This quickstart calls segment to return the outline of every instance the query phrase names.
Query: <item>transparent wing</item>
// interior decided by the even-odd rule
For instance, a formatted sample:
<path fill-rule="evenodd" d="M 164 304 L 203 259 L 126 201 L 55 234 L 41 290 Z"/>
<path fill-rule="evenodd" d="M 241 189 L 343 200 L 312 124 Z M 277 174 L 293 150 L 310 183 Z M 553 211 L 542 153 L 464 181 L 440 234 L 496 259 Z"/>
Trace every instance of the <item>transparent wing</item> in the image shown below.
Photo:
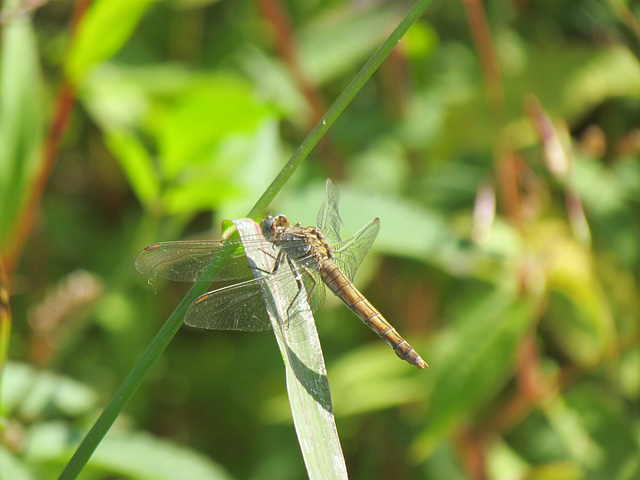
<path fill-rule="evenodd" d="M 193 327 L 220 330 L 261 331 L 270 330 L 271 326 L 260 290 L 262 283 L 266 281 L 268 276 L 280 289 L 288 290 L 292 284 L 296 284 L 292 290 L 302 295 L 310 296 L 308 300 L 314 311 L 323 304 L 326 294 L 324 285 L 316 271 L 298 266 L 296 262 L 292 262 L 296 271 L 292 271 L 286 260 L 275 273 L 267 273 L 262 277 L 256 278 L 208 292 L 199 297 L 189 308 L 185 316 L 185 323 Z M 303 286 L 303 291 L 298 288 L 296 277 L 301 279 Z M 289 315 L 292 320 L 297 317 L 296 312 L 290 310 Z M 305 264 L 305 259 L 301 259 L 301 263 Z"/>
<path fill-rule="evenodd" d="M 325 198 L 323 203 L 320 208 L 317 219 L 317 228 L 324 233 L 329 242 L 340 242 L 340 227 L 342 223 L 338 210 L 339 196 L 339 190 L 331 180 L 327 178 Z"/>
<path fill-rule="evenodd" d="M 207 281 L 223 281 L 251 279 L 253 276 L 248 264 L 243 243 L 238 239 L 231 239 L 224 242 L 207 240 L 162 242 L 148 246 L 138 254 L 135 263 L 137 270 L 153 279 L 159 277 L 171 280 L 184 282 Z M 225 246 L 231 249 L 230 258 L 219 274 L 203 277 L 202 274 L 209 264 L 220 254 Z M 260 239 L 258 235 L 244 239 L 246 244 L 260 244 Z M 299 247 L 302 241 L 291 240 L 283 249 Z M 274 248 L 273 255 L 277 253 Z"/>
<path fill-rule="evenodd" d="M 148 246 L 138 254 L 135 263 L 137 270 L 152 278 L 160 277 L 177 281 L 194 282 L 199 279 L 206 268 L 222 250 L 224 243 L 217 241 L 200 240 L 202 241 L 178 241 L 158 243 Z M 252 277 L 247 263 L 243 245 L 238 241 L 228 241 L 229 246 L 232 250 L 230 260 L 216 278 L 222 281 L 227 280 L 244 279 Z M 213 281 L 213 278 L 201 278 L 201 280 Z"/>
<path fill-rule="evenodd" d="M 317 270 L 310 268 L 299 268 L 304 287 L 307 293 L 309 305 L 314 313 L 323 305 L 326 298 L 326 289 L 323 281 Z M 301 262 L 299 263 L 303 264 L 306 262 Z"/>
<path fill-rule="evenodd" d="M 349 280 L 353 281 L 356 272 L 372 245 L 379 231 L 380 225 L 380 220 L 376 218 L 363 227 L 361 230 L 348 239 L 339 243 L 332 245 L 334 252 L 334 261 L 344 272 Z"/>
<path fill-rule="evenodd" d="M 220 330 L 261 331 L 270 330 L 271 326 L 260 291 L 261 278 L 247 281 L 212 291 L 204 294 L 196 299 L 190 306 L 185 315 L 185 323 L 193 327 Z"/>

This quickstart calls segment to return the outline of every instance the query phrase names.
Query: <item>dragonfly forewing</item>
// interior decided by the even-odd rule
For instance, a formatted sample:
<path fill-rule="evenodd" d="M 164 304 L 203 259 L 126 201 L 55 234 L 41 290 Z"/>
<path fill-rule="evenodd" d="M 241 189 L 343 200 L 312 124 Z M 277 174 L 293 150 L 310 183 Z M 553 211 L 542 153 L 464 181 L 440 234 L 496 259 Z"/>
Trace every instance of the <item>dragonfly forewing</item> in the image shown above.
<path fill-rule="evenodd" d="M 238 239 L 231 239 L 223 242 L 210 240 L 193 240 L 162 242 L 150 245 L 140 252 L 136 259 L 135 263 L 137 270 L 146 275 L 152 279 L 159 278 L 183 282 L 210 281 L 229 281 L 251 279 L 253 276 L 246 257 L 245 248 L 262 244 L 263 238 L 258 235 L 248 237 L 242 241 Z M 229 255 L 221 270 L 210 274 L 206 272 L 208 266 L 225 253 Z M 275 256 L 277 252 L 271 247 L 267 247 L 267 254 Z M 299 242 L 292 242 L 287 248 L 296 248 Z"/>
<path fill-rule="evenodd" d="M 237 240 L 224 242 L 205 240 L 196 241 L 178 241 L 157 243 L 147 247 L 137 256 L 135 264 L 138 270 L 153 279 L 158 277 L 180 282 L 212 281 L 216 279 L 220 281 L 246 279 L 251 277 L 242 243 Z M 221 256 L 225 244 L 230 257 L 221 270 L 212 277 L 203 274 L 212 261 Z"/>

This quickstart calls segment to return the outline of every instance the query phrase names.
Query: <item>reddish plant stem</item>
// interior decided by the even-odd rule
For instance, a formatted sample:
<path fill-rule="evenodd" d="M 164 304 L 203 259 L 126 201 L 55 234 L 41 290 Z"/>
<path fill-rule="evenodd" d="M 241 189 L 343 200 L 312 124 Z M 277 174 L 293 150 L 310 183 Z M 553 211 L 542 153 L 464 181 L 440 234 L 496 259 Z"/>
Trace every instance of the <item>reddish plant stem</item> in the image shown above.
<path fill-rule="evenodd" d="M 479 58 L 489 105 L 493 113 L 493 119 L 498 131 L 502 131 L 506 123 L 505 100 L 504 88 L 501 73 L 485 11 L 481 0 L 463 0 L 469 26 Z M 496 149 L 495 155 L 496 161 L 495 165 L 499 198 L 508 217 L 520 227 L 521 211 L 521 201 L 519 193 L 519 181 L 518 170 L 512 148 L 508 141 L 502 138 Z"/>
<path fill-rule="evenodd" d="M 311 112 L 306 121 L 309 130 L 325 115 L 326 108 L 319 91 L 307 77 L 301 67 L 298 54 L 297 43 L 291 22 L 284 6 L 280 0 L 256 0 L 266 22 L 270 25 L 276 48 L 277 53 L 288 69 L 294 82 L 306 100 Z M 319 143 L 318 150 L 324 158 L 332 178 L 342 178 L 344 174 L 344 162 L 339 158 L 339 154 L 335 152 L 330 143 L 328 134 Z"/>
<path fill-rule="evenodd" d="M 521 190 L 522 170 L 517 157 L 509 141 L 503 134 L 507 119 L 505 108 L 505 96 L 501 73 L 484 7 L 481 0 L 463 0 L 469 27 L 479 59 L 488 104 L 491 111 L 494 127 L 499 136 L 494 148 L 494 174 L 496 178 L 497 195 L 506 215 L 518 229 L 523 230 L 522 213 L 522 194 Z M 464 430 L 457 438 L 458 448 L 469 477 L 475 480 L 483 480 L 488 478 L 485 452 L 486 448 L 485 440 L 481 434 L 470 430 Z M 526 279 L 521 279 L 522 289 L 528 283 Z"/>
<path fill-rule="evenodd" d="M 489 104 L 493 109 L 496 116 L 500 120 L 504 119 L 505 96 L 500 69 L 490 31 L 486 15 L 481 0 L 463 0 L 473 40 L 480 59 L 480 63 L 483 73 Z"/>
<path fill-rule="evenodd" d="M 313 127 L 317 121 L 319 121 L 326 109 L 318 91 L 312 83 L 307 78 L 300 65 L 297 48 L 297 43 L 290 20 L 285 9 L 280 0 L 257 0 L 257 3 L 263 16 L 271 27 L 271 31 L 279 57 L 283 59 L 295 82 L 310 106 L 312 113 L 307 123 L 309 128 Z"/>
<path fill-rule="evenodd" d="M 54 116 L 44 142 L 41 168 L 32 186 L 29 194 L 22 206 L 13 229 L 13 234 L 9 236 L 1 256 L 5 259 L 5 270 L 8 278 L 11 278 L 38 213 L 43 195 L 53 169 L 59 148 L 60 141 L 67 129 L 75 100 L 75 90 L 68 79 L 66 79 L 59 94 Z M 77 0 L 75 4 L 71 22 L 72 37 L 75 32 L 79 22 L 86 12 L 91 0 Z"/>
<path fill-rule="evenodd" d="M 0 257 L 0 387 L 1 389 L 4 365 L 8 356 L 8 350 L 11 325 L 11 314 L 9 300 L 9 286 L 3 263 Z M 1 391 L 0 389 L 0 401 L 2 400 Z"/>
<path fill-rule="evenodd" d="M 471 429 L 463 429 L 457 434 L 455 439 L 458 452 L 464 465 L 469 478 L 473 480 L 488 480 L 486 460 L 486 442 L 482 434 Z"/>

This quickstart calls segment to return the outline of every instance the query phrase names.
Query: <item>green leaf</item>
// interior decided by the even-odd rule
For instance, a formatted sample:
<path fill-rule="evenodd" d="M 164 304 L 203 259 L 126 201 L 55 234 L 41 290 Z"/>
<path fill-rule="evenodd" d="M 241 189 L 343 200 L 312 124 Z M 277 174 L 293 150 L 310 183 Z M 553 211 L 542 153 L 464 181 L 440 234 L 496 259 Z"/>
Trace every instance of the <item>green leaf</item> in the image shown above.
<path fill-rule="evenodd" d="M 43 130 L 42 88 L 37 46 L 30 22 L 26 17 L 21 17 L 5 25 L 2 30 L 0 88 L 0 246 L 14 222 L 19 208 L 35 175 L 41 157 Z"/>
<path fill-rule="evenodd" d="M 407 362 L 399 362 L 391 353 L 388 346 L 382 342 L 376 342 L 372 344 L 358 348 L 340 357 L 339 361 L 331 364 L 331 374 L 335 409 L 339 417 L 361 414 L 402 405 L 413 404 L 425 401 L 426 393 L 424 386 L 425 376 L 431 375 L 430 371 L 421 372 L 414 368 L 408 368 Z M 411 340 L 411 344 L 418 350 L 418 346 Z"/>
<path fill-rule="evenodd" d="M 258 128 L 273 112 L 272 108 L 253 94 L 251 86 L 242 80 L 229 76 L 218 76 L 210 78 L 206 85 L 193 88 L 183 94 L 167 112 L 157 133 L 164 175 L 169 179 L 173 179 L 188 167 L 214 167 L 231 169 L 231 165 L 223 165 L 215 161 L 217 148 L 232 137 L 250 136 L 256 132 Z"/>
<path fill-rule="evenodd" d="M 233 200 L 246 204 L 246 199 L 259 194 L 264 187 L 264 179 L 272 176 L 281 163 L 277 127 L 275 121 L 266 121 L 253 133 L 241 136 L 231 134 L 219 144 L 217 148 L 212 145 L 209 153 L 209 157 L 205 163 L 192 162 L 181 171 L 178 182 L 167 179 L 168 186 L 163 193 L 163 205 L 167 212 L 174 213 L 190 212 L 200 209 L 214 209 L 224 215 L 221 209 L 228 208 L 229 216 L 237 212 L 237 205 L 232 205 Z"/>
<path fill-rule="evenodd" d="M 2 444 L 0 444 L 0 479 L 23 480 L 36 480 L 36 476 L 31 474 L 29 467 L 20 460 L 23 460 L 13 453 L 6 447 Z"/>
<path fill-rule="evenodd" d="M 129 182 L 141 203 L 145 204 L 149 206 L 151 202 L 158 199 L 160 187 L 156 173 L 153 167 L 152 159 L 145 147 L 133 134 L 123 131 L 105 132 L 105 140 L 108 146 L 118 159 L 127 177 Z"/>
<path fill-rule="evenodd" d="M 272 326 L 285 364 L 287 389 L 296 431 L 310 479 L 347 479 L 347 473 L 332 410 L 329 388 L 322 352 L 313 317 L 305 295 L 300 295 L 295 282 L 290 282 L 286 288 L 271 282 L 271 276 L 267 276 L 261 288 Z M 257 277 L 265 277 L 263 272 L 273 270 L 274 258 L 266 253 L 270 250 L 270 244 L 265 240 L 261 248 L 248 243 L 246 252 L 249 262 Z M 247 218 L 233 221 L 242 238 L 261 233 L 260 226 Z M 280 268 L 287 268 L 285 264 Z"/>
<path fill-rule="evenodd" d="M 35 370 L 26 364 L 12 363 L 6 363 L 3 379 L 3 383 L 6 393 L 3 399 L 3 406 L 6 412 L 19 411 L 19 415 L 25 418 L 39 418 L 54 409 L 67 415 L 75 416 L 87 413 L 95 404 L 96 397 L 88 387 L 72 379 L 47 371 Z"/>
<path fill-rule="evenodd" d="M 424 379 L 430 372 L 421 372 L 414 368 L 407 368 L 407 363 L 398 361 L 391 353 L 385 342 L 375 342 L 370 345 L 360 347 L 346 353 L 330 365 L 332 392 L 332 401 L 336 415 L 340 418 L 368 413 L 425 401 L 427 393 L 424 387 Z M 267 423 L 288 423 L 290 419 L 284 395 L 279 395 L 271 400 L 264 408 L 263 417 Z"/>
<path fill-rule="evenodd" d="M 171 442 L 157 439 L 148 434 L 134 433 L 120 431 L 112 434 L 105 438 L 100 447 L 89 462 L 90 470 L 110 473 L 128 478 L 144 480 L 152 478 L 156 480 L 190 479 L 197 480 L 226 480 L 233 478 L 206 457 L 187 448 L 176 445 Z M 30 429 L 24 456 L 32 464 L 46 464 L 65 458 L 67 451 L 69 439 L 74 437 L 76 432 L 68 425 L 60 421 L 39 423 Z"/>
<path fill-rule="evenodd" d="M 589 221 L 594 232 L 596 242 L 603 241 L 613 251 L 622 263 L 629 267 L 635 266 L 640 258 L 640 248 L 637 240 L 640 234 L 640 228 L 636 220 L 636 205 L 628 203 L 637 193 L 624 184 L 632 178 L 630 169 L 635 165 L 635 171 L 640 170 L 636 161 L 629 161 L 627 168 L 620 171 L 612 170 L 600 162 L 581 159 L 574 164 L 575 172 L 575 183 L 589 216 Z"/>
<path fill-rule="evenodd" d="M 74 83 L 80 83 L 91 68 L 116 54 L 129 38 L 150 5 L 159 0 L 96 0 L 91 6 L 79 27 L 76 37 L 69 54 L 67 66 L 67 73 Z"/>
<path fill-rule="evenodd" d="M 610 390 L 583 384 L 568 392 L 566 399 L 566 410 L 570 415 L 562 420 L 565 424 L 579 425 L 588 436 L 565 435 L 566 444 L 572 451 L 578 449 L 586 454 L 581 457 L 584 469 L 590 472 L 589 478 L 616 478 L 623 479 L 640 478 L 640 463 L 638 454 L 640 449 L 637 436 L 636 424 L 629 421 L 629 414 L 627 402 Z M 553 403 L 545 411 L 551 410 Z M 576 442 L 578 438 L 582 441 Z"/>
<path fill-rule="evenodd" d="M 92 467 L 99 465 L 106 471 L 116 472 L 129 478 L 144 480 L 150 478 L 157 480 L 191 479 L 196 480 L 224 480 L 233 478 L 217 465 L 202 455 L 184 447 L 179 446 L 167 441 L 160 440 L 146 434 L 124 435 L 120 433 L 108 436 L 96 452 L 90 463 Z"/>
<path fill-rule="evenodd" d="M 460 313 L 452 329 L 433 342 L 435 347 L 429 362 L 434 373 L 430 412 L 426 428 L 414 448 L 414 454 L 421 459 L 428 457 L 441 440 L 467 416 L 476 411 L 506 380 L 512 372 L 515 353 L 523 334 L 531 324 L 536 309 L 532 301 L 521 300 L 498 288 L 477 301 L 469 302 Z"/>

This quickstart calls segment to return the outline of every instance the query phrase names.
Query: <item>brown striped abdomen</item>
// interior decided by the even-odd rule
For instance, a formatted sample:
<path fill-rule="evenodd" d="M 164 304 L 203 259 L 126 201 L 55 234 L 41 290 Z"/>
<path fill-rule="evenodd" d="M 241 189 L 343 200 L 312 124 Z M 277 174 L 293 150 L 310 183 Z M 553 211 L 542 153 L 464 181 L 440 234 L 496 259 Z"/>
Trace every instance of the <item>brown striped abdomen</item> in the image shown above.
<path fill-rule="evenodd" d="M 399 358 L 422 369 L 429 366 L 417 353 L 398 333 L 361 293 L 346 276 L 339 267 L 329 260 L 321 262 L 319 272 L 324 282 L 337 296 L 343 300 L 348 307 L 360 317 L 362 321 L 366 324 L 388 343 L 394 350 Z"/>

